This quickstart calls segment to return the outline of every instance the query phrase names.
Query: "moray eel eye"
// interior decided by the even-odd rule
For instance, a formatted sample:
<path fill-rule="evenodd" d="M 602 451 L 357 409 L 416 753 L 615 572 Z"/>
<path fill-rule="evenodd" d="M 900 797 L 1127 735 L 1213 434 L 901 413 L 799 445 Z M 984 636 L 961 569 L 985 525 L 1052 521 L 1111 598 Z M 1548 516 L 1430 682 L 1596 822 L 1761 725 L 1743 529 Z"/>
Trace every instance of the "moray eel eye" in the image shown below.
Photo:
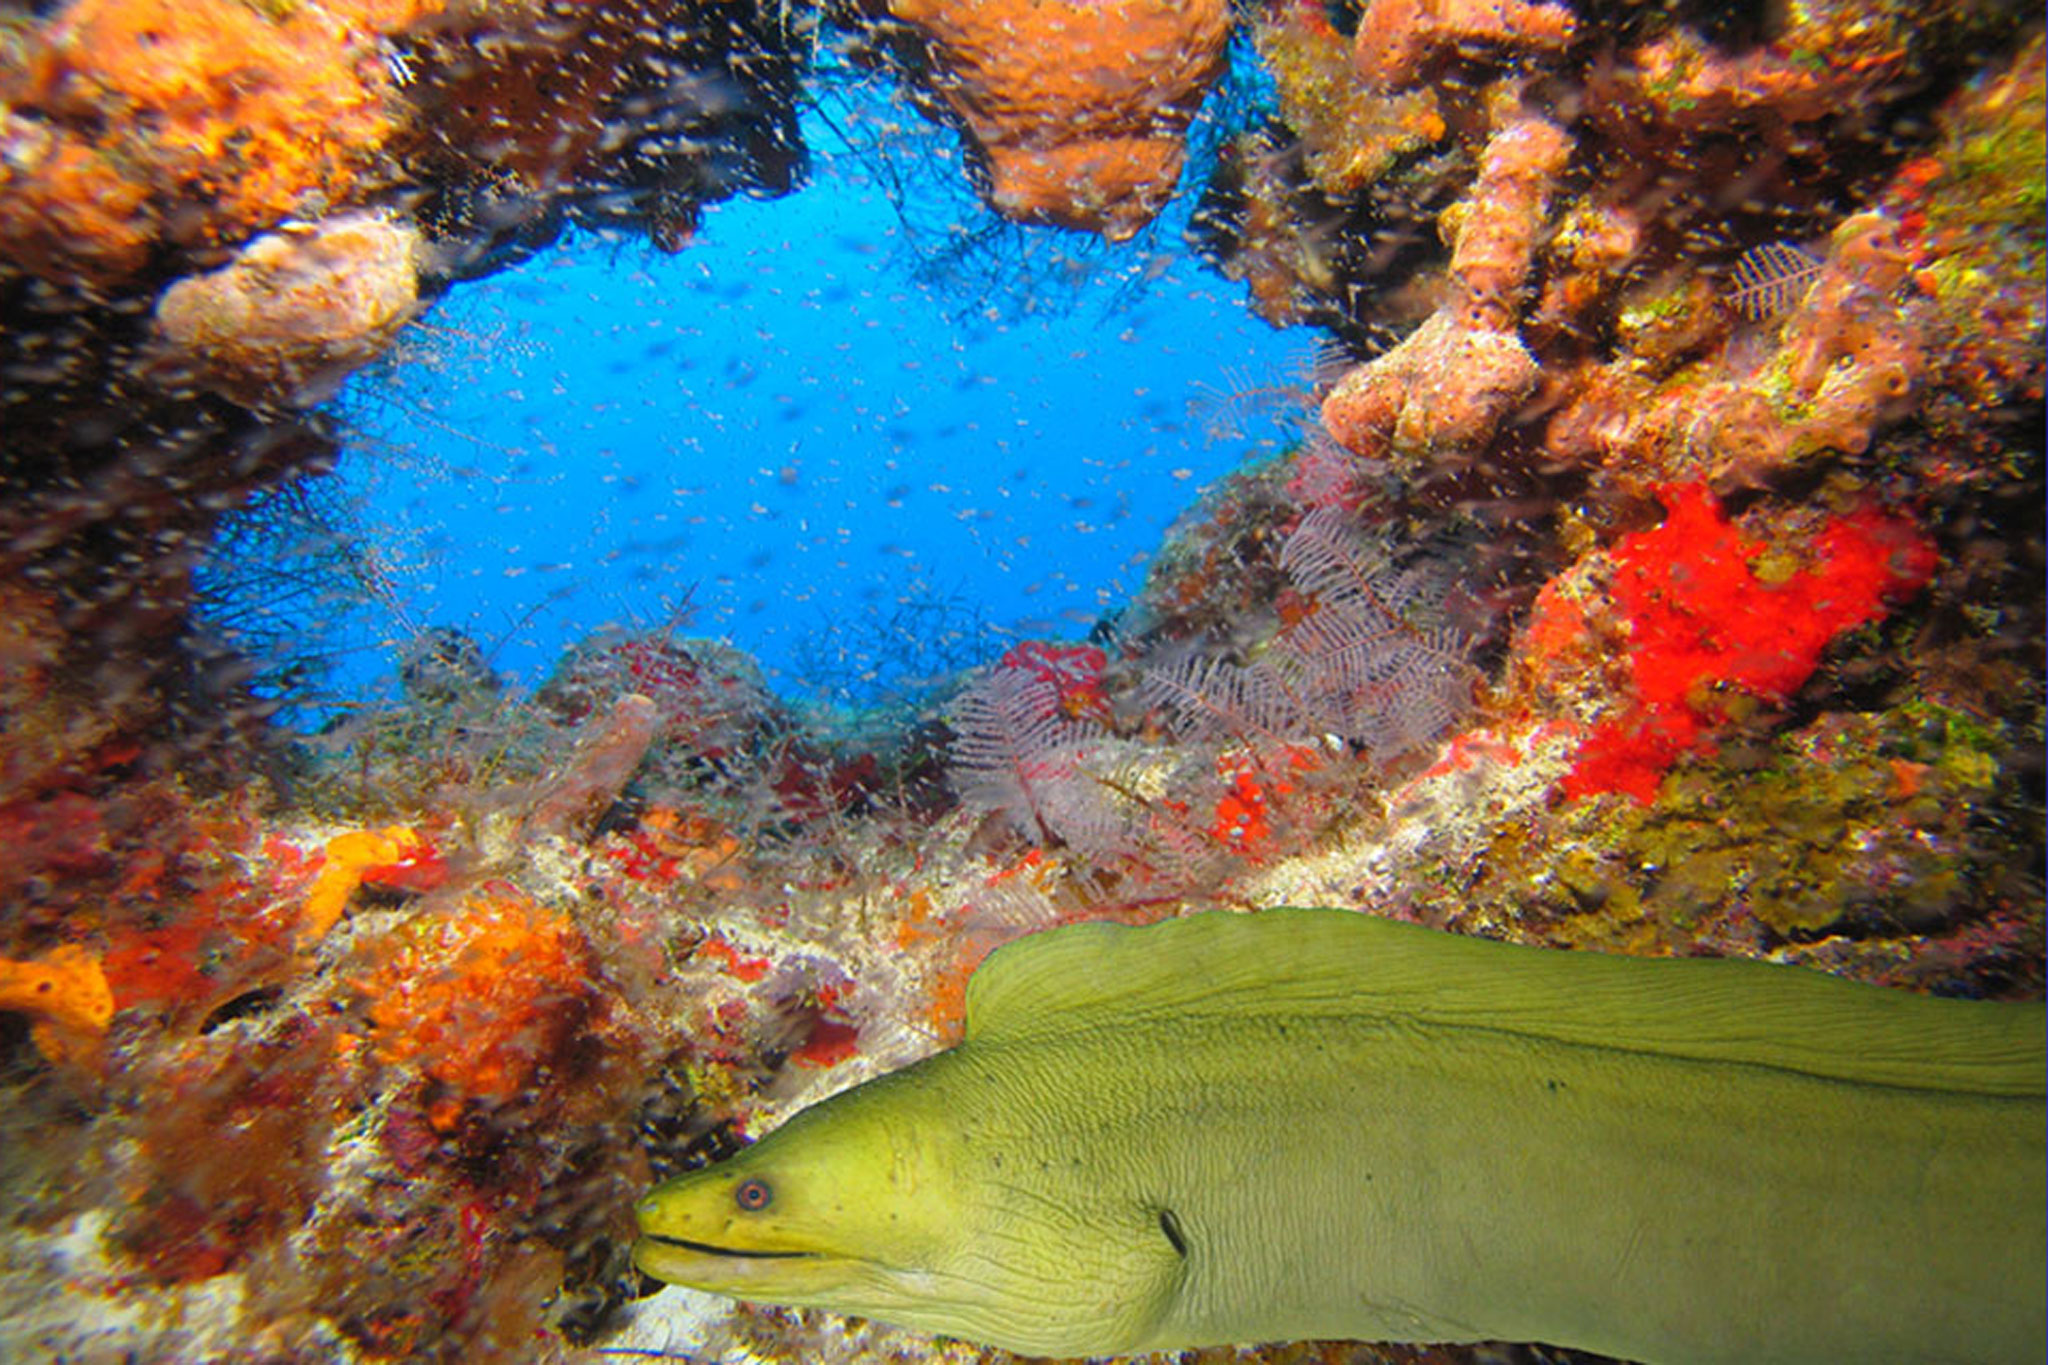
<path fill-rule="evenodd" d="M 740 1182 L 734 1189 L 734 1197 L 738 1207 L 746 1211 L 753 1212 L 763 1210 L 771 1203 L 773 1196 L 772 1188 L 766 1181 L 759 1178 L 749 1178 Z"/>

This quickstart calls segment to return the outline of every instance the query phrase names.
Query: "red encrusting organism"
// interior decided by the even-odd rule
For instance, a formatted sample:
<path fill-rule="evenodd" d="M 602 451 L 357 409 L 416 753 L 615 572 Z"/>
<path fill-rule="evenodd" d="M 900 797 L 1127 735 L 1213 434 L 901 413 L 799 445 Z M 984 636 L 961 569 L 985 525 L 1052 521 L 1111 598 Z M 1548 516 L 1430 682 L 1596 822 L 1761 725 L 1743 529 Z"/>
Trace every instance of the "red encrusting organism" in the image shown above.
<path fill-rule="evenodd" d="M 1617 790 L 1649 804 L 1670 764 L 1705 745 L 1709 728 L 1726 716 L 1728 693 L 1781 702 L 1810 678 L 1827 644 L 1844 631 L 1880 618 L 1890 603 L 1919 589 L 1933 573 L 1935 547 L 1907 516 L 1870 507 L 1832 518 L 1811 542 L 1807 567 L 1776 583 L 1759 576 L 1756 563 L 1764 548 L 1730 523 L 1703 484 L 1660 489 L 1669 514 L 1658 528 L 1622 538 L 1613 551 L 1612 598 L 1629 625 L 1628 670 L 1634 696 L 1628 713 L 1593 730 L 1562 786 L 1567 797 Z"/>
<path fill-rule="evenodd" d="M 1010 648 L 999 661 L 998 668 L 1025 672 L 1051 685 L 1057 692 L 1061 712 L 1069 719 L 1108 719 L 1110 707 L 1104 688 L 1104 674 L 1108 661 L 1105 651 L 1093 646 L 1066 646 L 1040 641 L 1025 641 Z"/>
<path fill-rule="evenodd" d="M 1272 804 L 1295 793 L 1297 776 L 1322 766 L 1316 751 L 1300 745 L 1286 745 L 1275 754 L 1262 757 L 1247 750 L 1229 751 L 1216 758 L 1216 771 L 1227 787 L 1215 805 L 1215 817 L 1208 834 L 1232 853 L 1255 862 L 1263 861 L 1275 852 Z"/>

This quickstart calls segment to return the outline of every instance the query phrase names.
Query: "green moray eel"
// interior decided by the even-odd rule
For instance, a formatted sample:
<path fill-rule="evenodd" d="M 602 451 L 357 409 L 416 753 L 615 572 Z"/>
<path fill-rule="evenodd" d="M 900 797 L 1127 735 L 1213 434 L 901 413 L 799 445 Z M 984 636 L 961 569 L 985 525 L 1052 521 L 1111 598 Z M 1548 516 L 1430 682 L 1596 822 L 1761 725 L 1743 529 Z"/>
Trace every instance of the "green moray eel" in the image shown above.
<path fill-rule="evenodd" d="M 2044 1014 L 2041 1006 L 1933 999 L 1752 962 L 1624 959 L 1460 938 L 1340 910 L 1205 913 L 1140 929 L 1088 923 L 1032 936 L 996 951 L 972 978 L 960 1045 L 812 1106 L 727 1162 L 665 1182 L 640 1201 L 636 1263 L 656 1278 L 750 1300 L 825 1308 L 1037 1355 L 1085 1355 L 1277 1340 L 1538 1341 L 1661 1365 L 1701 1362 L 2040 1362 L 2044 1335 Z"/>

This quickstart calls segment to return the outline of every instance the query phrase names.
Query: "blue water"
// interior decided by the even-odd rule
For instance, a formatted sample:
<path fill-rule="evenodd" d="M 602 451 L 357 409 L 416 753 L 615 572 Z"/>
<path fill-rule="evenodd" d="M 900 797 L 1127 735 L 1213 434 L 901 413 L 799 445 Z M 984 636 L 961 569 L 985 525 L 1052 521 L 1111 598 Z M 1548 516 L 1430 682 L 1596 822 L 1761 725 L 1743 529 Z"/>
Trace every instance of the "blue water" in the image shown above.
<path fill-rule="evenodd" d="M 953 137 L 875 94 L 841 88 L 805 118 L 813 169 L 806 188 L 776 201 L 716 204 L 688 249 L 667 257 L 639 242 L 579 234 L 518 267 L 455 290 L 408 340 L 400 362 L 354 380 L 340 405 L 353 435 L 336 475 L 343 504 L 378 545 L 369 597 L 335 596 L 322 614 L 332 692 L 373 691 L 421 627 L 455 624 L 477 639 L 500 674 L 531 687 L 572 641 L 611 623 L 719 636 L 754 654 L 782 693 L 860 702 L 909 690 L 1025 636 L 1079 637 L 1137 588 L 1164 529 L 1211 480 L 1291 439 L 1279 415 L 1220 440 L 1209 429 L 1218 396 L 1250 387 L 1299 385 L 1316 336 L 1270 328 L 1181 241 L 1194 186 L 1138 241 L 1113 248 L 1082 234 L 999 224 L 969 193 Z"/>

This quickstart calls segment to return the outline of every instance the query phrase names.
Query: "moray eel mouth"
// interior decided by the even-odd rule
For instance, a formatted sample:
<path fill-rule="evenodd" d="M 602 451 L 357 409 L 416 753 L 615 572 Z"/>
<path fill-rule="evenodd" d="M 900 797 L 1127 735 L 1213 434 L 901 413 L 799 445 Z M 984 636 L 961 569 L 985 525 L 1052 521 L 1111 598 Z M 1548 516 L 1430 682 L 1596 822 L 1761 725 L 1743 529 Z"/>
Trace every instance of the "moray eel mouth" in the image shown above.
<path fill-rule="evenodd" d="M 710 1257 L 733 1257 L 751 1259 L 778 1259 L 815 1258 L 820 1253 L 792 1250 L 779 1251 L 724 1247 L 691 1240 L 648 1233 L 643 1235 L 642 1241 L 664 1247 L 676 1248 Z"/>
<path fill-rule="evenodd" d="M 731 1246 L 644 1231 L 633 1247 L 633 1263 L 642 1271 L 663 1281 L 746 1298 L 771 1294 L 797 1294 L 844 1282 L 859 1273 L 861 1261 L 824 1252 L 798 1249 L 768 1249 Z"/>

